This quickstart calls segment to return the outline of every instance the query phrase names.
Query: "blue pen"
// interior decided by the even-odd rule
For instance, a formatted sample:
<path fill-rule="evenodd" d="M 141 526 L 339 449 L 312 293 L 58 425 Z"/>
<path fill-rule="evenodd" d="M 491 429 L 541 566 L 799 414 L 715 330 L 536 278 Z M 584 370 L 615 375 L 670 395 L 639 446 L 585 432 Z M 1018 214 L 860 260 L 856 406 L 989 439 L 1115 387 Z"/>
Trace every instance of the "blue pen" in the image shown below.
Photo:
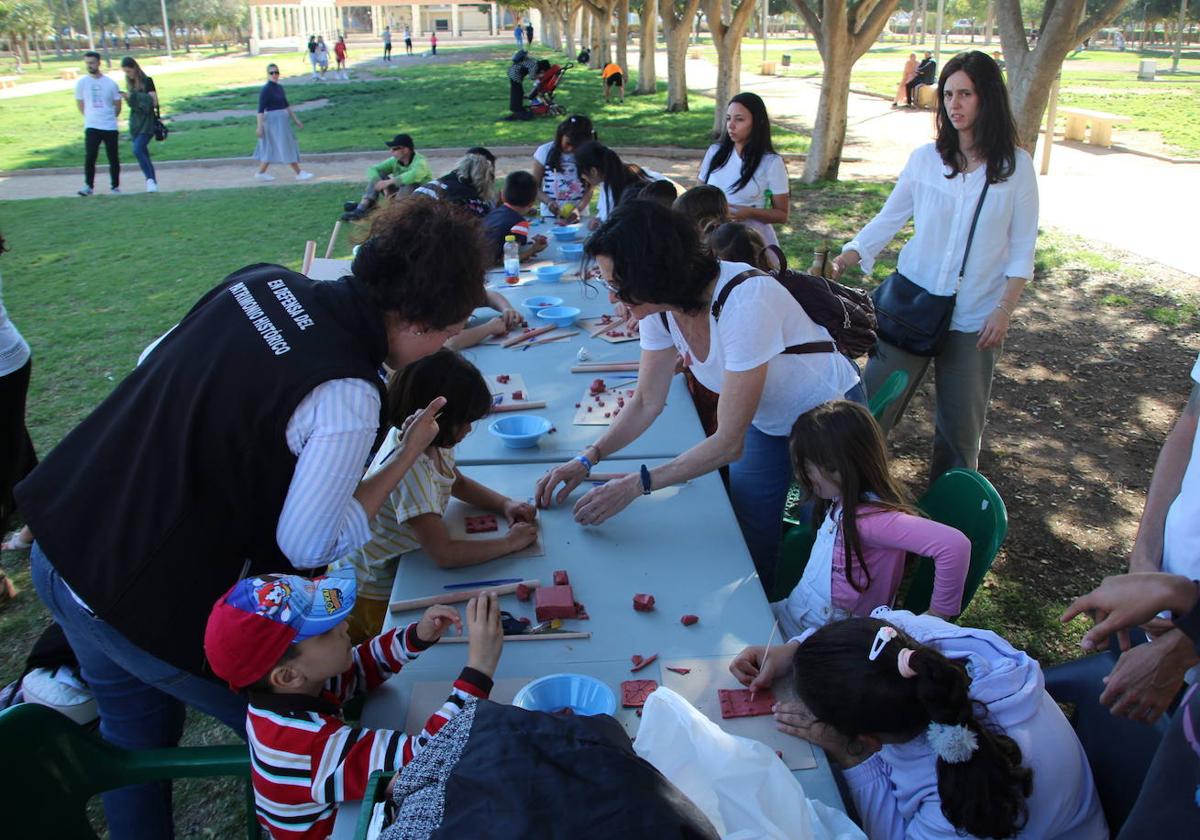
<path fill-rule="evenodd" d="M 522 582 L 522 578 L 512 578 L 510 579 L 501 579 L 477 581 L 444 585 L 444 589 L 451 590 L 475 588 L 480 588 L 518 583 Z"/>

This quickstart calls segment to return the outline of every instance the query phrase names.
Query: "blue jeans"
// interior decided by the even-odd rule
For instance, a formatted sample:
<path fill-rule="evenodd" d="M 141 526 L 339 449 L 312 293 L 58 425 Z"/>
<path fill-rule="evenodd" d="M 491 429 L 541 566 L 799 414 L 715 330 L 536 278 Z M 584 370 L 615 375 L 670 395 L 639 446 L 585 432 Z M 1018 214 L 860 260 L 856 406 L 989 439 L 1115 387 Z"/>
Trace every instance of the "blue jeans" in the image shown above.
<path fill-rule="evenodd" d="M 136 135 L 132 139 L 133 152 L 143 174 L 147 180 L 155 180 L 155 170 L 148 151 L 148 147 L 153 137 L 150 133 Z"/>
<path fill-rule="evenodd" d="M 100 734 L 106 741 L 128 750 L 176 746 L 183 732 L 186 704 L 219 718 L 245 739 L 246 700 L 227 688 L 179 669 L 143 651 L 106 622 L 85 609 L 72 596 L 68 588 L 36 542 L 31 551 L 31 573 L 37 593 L 63 629 L 80 664 L 83 677 L 96 697 L 100 715 Z M 128 786 L 101 795 L 111 840 L 173 838 L 170 781 Z"/>

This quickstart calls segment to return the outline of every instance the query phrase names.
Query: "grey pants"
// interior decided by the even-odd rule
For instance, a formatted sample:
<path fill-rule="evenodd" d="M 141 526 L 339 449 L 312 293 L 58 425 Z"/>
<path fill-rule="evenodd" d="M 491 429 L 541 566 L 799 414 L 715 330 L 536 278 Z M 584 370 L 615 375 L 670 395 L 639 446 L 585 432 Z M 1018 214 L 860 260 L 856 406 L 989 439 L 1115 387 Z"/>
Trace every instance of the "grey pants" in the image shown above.
<path fill-rule="evenodd" d="M 935 377 L 935 431 L 930 469 L 930 483 L 949 469 L 960 467 L 976 469 L 995 365 L 1001 355 L 1002 347 L 981 351 L 975 347 L 980 334 L 951 331 L 943 351 L 936 357 L 915 356 L 880 340 L 865 369 L 864 382 L 868 395 L 875 395 L 893 371 L 904 370 L 910 375 L 907 388 L 885 411 L 880 423 L 886 435 L 898 423 L 932 363 Z"/>
<path fill-rule="evenodd" d="M 375 185 L 379 182 L 373 179 L 368 181 L 366 189 L 362 197 L 362 203 L 367 204 L 373 203 L 378 199 L 380 192 Z M 390 194 L 396 197 L 402 197 L 411 195 L 415 188 L 413 185 L 403 185 L 391 189 Z"/>

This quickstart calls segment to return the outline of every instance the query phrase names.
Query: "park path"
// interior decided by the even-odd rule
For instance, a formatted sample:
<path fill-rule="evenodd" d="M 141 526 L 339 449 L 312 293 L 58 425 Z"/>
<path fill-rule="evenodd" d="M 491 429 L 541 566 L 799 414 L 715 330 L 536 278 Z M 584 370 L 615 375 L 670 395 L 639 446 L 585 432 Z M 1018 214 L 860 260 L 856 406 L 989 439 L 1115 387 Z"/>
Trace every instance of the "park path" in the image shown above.
<path fill-rule="evenodd" d="M 1106 150 L 1079 143 L 1055 142 L 1049 174 L 1039 177 L 1041 223 L 1145 257 L 1200 277 L 1200 251 L 1189 242 L 1194 228 L 1192 198 L 1200 193 L 1200 163 L 1175 163 L 1121 149 Z M 933 137 L 933 113 L 891 108 L 889 102 L 872 95 L 850 93 L 843 179 L 895 179 L 911 151 Z M 266 185 L 252 181 L 253 163 L 247 157 L 220 160 L 159 163 L 161 191 L 212 189 L 248 186 L 268 188 L 294 182 L 284 167 L 274 167 L 279 180 Z M 818 80 L 742 74 L 742 88 L 762 95 L 773 119 L 799 129 L 811 129 L 819 98 Z M 53 170 L 43 174 L 23 173 L 0 176 L 0 200 L 71 195 L 81 183 L 79 171 Z M 314 173 L 316 182 L 361 182 L 366 168 L 379 160 L 379 153 L 306 155 L 303 166 Z M 678 151 L 629 155 L 633 159 L 686 184 L 694 179 L 701 152 Z M 703 59 L 687 61 L 689 89 L 704 93 L 715 87 L 716 67 Z M 512 148 L 499 151 L 498 169 L 503 172 L 528 165 L 530 149 Z M 457 149 L 428 151 L 434 171 L 445 171 L 457 158 Z M 143 181 L 134 165 L 122 172 L 128 190 L 141 190 Z M 665 52 L 655 56 L 660 74 L 666 77 Z M 357 66 L 367 72 L 379 63 L 373 59 Z M 629 64 L 636 66 L 637 50 L 629 50 Z M 800 163 L 791 163 L 792 175 L 799 175 Z M 461 59 L 450 52 L 443 60 L 452 61 Z M 347 199 L 357 191 L 357 186 L 347 188 Z M 1034 160 L 1040 164 L 1041 143 Z"/>

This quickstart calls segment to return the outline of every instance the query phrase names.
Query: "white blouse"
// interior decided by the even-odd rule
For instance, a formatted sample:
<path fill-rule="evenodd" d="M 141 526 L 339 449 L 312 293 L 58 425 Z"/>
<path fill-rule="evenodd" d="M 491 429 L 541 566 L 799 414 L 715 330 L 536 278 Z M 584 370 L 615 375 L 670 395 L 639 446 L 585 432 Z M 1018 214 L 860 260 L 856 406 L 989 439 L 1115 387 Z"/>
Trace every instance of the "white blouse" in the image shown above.
<path fill-rule="evenodd" d="M 730 205 L 760 208 L 769 206 L 766 196 L 768 191 L 775 195 L 788 195 L 789 184 L 786 166 L 781 156 L 773 153 L 764 155 L 749 182 L 737 190 L 732 189 L 741 176 L 742 159 L 735 149 L 731 150 L 730 156 L 721 168 L 708 172 L 711 161 L 720 146 L 716 144 L 710 146 L 700 166 L 699 177 L 703 182 L 721 189 L 725 194 Z M 744 223 L 758 230 L 763 236 L 767 245 L 779 243 L 773 226 L 756 220 L 745 220 Z"/>
<path fill-rule="evenodd" d="M 871 273 L 876 257 L 911 217 L 916 232 L 901 251 L 898 262 L 899 273 L 937 296 L 954 294 L 973 215 L 986 179 L 986 167 L 947 179 L 948 170 L 932 142 L 913 151 L 884 207 L 842 251 L 855 250 L 861 256 L 863 272 Z M 1037 182 L 1031 158 L 1023 149 L 1016 149 L 1015 171 L 1008 179 L 991 185 L 984 200 L 961 287 L 955 304 L 950 329 L 963 332 L 978 332 L 1004 293 L 1007 277 L 1032 279 L 1039 210 Z"/>

